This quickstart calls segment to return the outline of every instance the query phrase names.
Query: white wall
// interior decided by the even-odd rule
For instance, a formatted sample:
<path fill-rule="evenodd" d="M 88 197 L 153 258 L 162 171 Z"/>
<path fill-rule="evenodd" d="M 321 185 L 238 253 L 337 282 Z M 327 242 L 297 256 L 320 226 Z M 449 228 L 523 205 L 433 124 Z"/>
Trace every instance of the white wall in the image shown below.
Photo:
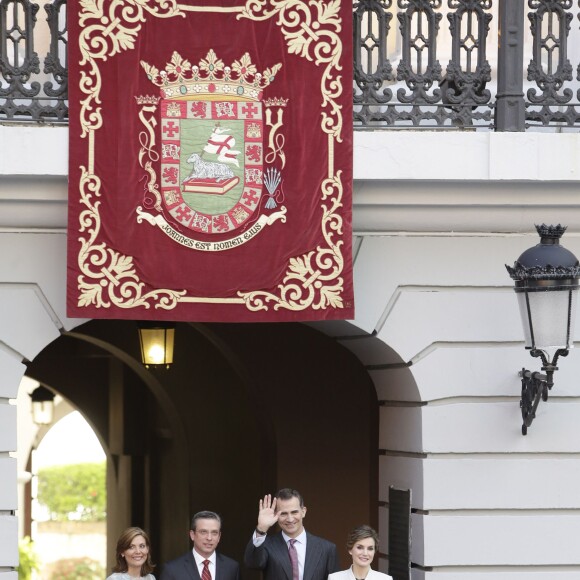
<path fill-rule="evenodd" d="M 357 313 L 353 325 L 374 338 L 342 340 L 370 369 L 382 405 L 380 433 L 381 460 L 380 495 L 385 502 L 389 485 L 413 487 L 413 539 L 414 579 L 465 580 L 577 579 L 580 575 L 580 557 L 575 542 L 580 533 L 578 488 L 580 482 L 579 387 L 574 379 L 580 369 L 580 354 L 575 352 L 561 362 L 549 403 L 541 403 L 537 419 L 524 439 L 520 433 L 518 370 L 525 365 L 536 370 L 538 364 L 524 352 L 516 304 L 504 263 L 512 263 L 524 249 L 537 242 L 537 234 L 521 235 L 532 230 L 533 222 L 561 222 L 571 226 L 562 243 L 580 256 L 580 214 L 577 201 L 580 141 L 578 135 L 519 135 L 464 132 L 375 132 L 355 133 L 355 177 L 354 222 L 357 236 L 355 270 Z M 16 433 L 14 400 L 25 369 L 22 360 L 30 360 L 59 334 L 81 322 L 65 316 L 66 230 L 66 129 L 0 127 L 0 310 L 0 576 L 0 580 L 15 580 L 17 535 L 16 506 Z M 381 529 L 385 546 L 388 506 L 380 509 Z M 23 160 L 25 156 L 39 161 L 32 169 Z M 393 366 L 400 358 L 411 367 Z M 559 541 L 545 541 L 553 531 Z"/>
<path fill-rule="evenodd" d="M 17 508 L 17 462 L 16 457 L 17 441 L 16 406 L 13 400 L 17 399 L 19 386 L 26 370 L 23 361 L 32 360 L 45 346 L 58 337 L 61 329 L 74 327 L 75 322 L 65 316 L 65 260 L 66 236 L 62 233 L 47 233 L 4 231 L 0 230 L 0 378 L 0 471 L 0 559 L 0 580 L 16 580 L 17 574 L 9 570 L 17 565 L 18 555 L 18 524 L 15 512 Z"/>
<path fill-rule="evenodd" d="M 535 231 L 533 235 L 407 236 L 400 234 L 365 236 L 359 246 L 355 267 L 355 291 L 358 311 L 354 324 L 376 336 L 342 339 L 342 343 L 356 353 L 371 370 L 382 406 L 380 424 L 380 501 L 388 502 L 388 485 L 412 489 L 412 561 L 421 568 L 413 571 L 413 578 L 510 580 L 528 578 L 580 578 L 580 553 L 576 545 L 580 532 L 580 385 L 576 379 L 580 371 L 580 351 L 561 359 L 549 401 L 540 405 L 537 416 L 526 437 L 521 435 L 520 382 L 517 372 L 524 366 L 537 371 L 541 365 L 524 350 L 517 302 L 504 263 L 511 263 L 528 247 L 540 241 Z M 379 340 L 389 345 L 410 367 L 404 368 L 387 353 L 370 343 Z M 564 235 L 563 245 L 580 256 L 580 235 L 573 233 Z M 388 506 L 381 511 L 382 541 L 386 541 Z"/>
<path fill-rule="evenodd" d="M 388 485 L 413 488 L 412 560 L 421 567 L 412 570 L 413 579 L 476 580 L 564 579 L 580 577 L 577 541 L 580 531 L 578 512 L 580 481 L 580 387 L 577 382 L 580 360 L 577 351 L 561 361 L 549 402 L 542 404 L 526 438 L 521 435 L 519 370 L 524 366 L 539 371 L 538 361 L 524 351 L 517 305 L 504 264 L 512 264 L 522 251 L 538 242 L 533 223 L 562 223 L 570 226 L 562 244 L 580 256 L 578 186 L 579 140 L 576 134 L 560 139 L 560 135 L 374 133 L 356 134 L 355 231 L 359 236 L 355 267 L 356 325 L 375 338 L 342 340 L 369 368 L 382 402 L 380 436 L 380 500 L 388 503 Z M 390 352 L 377 347 L 377 339 L 386 343 L 411 367 L 403 368 Z M 388 505 L 380 511 L 382 540 L 386 540 Z"/>

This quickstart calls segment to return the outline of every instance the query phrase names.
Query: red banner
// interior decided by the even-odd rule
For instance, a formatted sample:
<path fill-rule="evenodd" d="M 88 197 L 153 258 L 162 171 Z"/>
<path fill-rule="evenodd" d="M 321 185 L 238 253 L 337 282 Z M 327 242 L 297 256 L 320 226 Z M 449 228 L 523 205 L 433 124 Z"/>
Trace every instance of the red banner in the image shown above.
<path fill-rule="evenodd" d="M 83 0 L 68 3 L 70 143 L 68 250 L 68 313 L 71 317 L 214 321 L 288 321 L 354 318 L 351 244 L 352 150 L 352 3 L 345 0 L 249 0 L 243 1 Z"/>

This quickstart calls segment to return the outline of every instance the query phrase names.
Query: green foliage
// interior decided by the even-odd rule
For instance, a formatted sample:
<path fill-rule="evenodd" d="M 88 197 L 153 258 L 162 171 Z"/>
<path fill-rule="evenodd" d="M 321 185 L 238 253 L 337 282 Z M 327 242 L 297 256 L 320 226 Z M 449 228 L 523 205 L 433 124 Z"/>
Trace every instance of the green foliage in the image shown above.
<path fill-rule="evenodd" d="M 88 463 L 49 467 L 38 470 L 38 502 L 47 507 L 50 513 L 51 520 L 62 521 L 70 520 L 91 521 L 103 521 L 106 516 L 106 463 Z"/>
<path fill-rule="evenodd" d="M 87 557 L 74 558 L 58 560 L 49 566 L 49 574 L 48 578 L 51 580 L 101 580 L 106 576 L 104 568 L 97 562 Z"/>
<path fill-rule="evenodd" d="M 19 543 L 19 554 L 18 579 L 21 580 L 30 580 L 32 577 L 32 572 L 40 569 L 38 557 L 34 549 L 34 545 L 30 537 L 26 536 Z"/>

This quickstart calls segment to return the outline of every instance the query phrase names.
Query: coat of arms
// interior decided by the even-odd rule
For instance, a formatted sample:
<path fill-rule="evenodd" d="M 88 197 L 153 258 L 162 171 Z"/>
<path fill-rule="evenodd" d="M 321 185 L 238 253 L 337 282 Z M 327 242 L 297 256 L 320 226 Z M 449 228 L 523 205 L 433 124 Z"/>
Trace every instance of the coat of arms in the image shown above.
<path fill-rule="evenodd" d="M 259 74 L 247 53 L 227 67 L 211 49 L 199 65 L 192 65 L 175 52 L 163 72 L 145 62 L 141 63 L 150 81 L 160 88 L 160 97 L 138 97 L 137 101 L 142 107 L 140 117 L 147 130 L 142 132 L 140 162 L 148 174 L 148 195 L 153 194 L 153 203 L 143 203 L 146 208 L 154 207 L 160 214 L 153 215 L 138 208 L 139 218 L 159 227 L 178 243 L 199 250 L 219 250 L 230 249 L 250 240 L 264 227 L 280 219 L 285 222 L 286 207 L 281 207 L 275 212 L 282 197 L 280 190 L 284 157 L 281 146 L 268 153 L 265 149 L 282 125 L 282 109 L 287 103 L 282 99 L 268 99 L 268 107 L 278 107 L 278 122 L 274 125 L 271 121 L 272 111 L 267 111 L 267 123 L 264 119 L 264 89 L 272 83 L 281 65 L 277 64 Z M 156 148 L 154 126 L 160 125 L 160 149 Z M 158 120 L 150 114 L 158 111 L 161 115 Z M 158 177 L 154 166 L 161 168 Z"/>

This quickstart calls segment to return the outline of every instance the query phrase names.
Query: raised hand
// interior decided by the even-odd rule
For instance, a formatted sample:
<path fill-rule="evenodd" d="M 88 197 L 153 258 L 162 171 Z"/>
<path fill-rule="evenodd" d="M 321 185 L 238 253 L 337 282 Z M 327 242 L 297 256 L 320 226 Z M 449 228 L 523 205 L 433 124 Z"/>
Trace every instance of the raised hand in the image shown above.
<path fill-rule="evenodd" d="M 271 495 L 269 494 L 259 501 L 259 508 L 257 529 L 263 532 L 265 532 L 278 521 L 278 516 L 275 511 L 277 498 L 272 499 Z"/>

